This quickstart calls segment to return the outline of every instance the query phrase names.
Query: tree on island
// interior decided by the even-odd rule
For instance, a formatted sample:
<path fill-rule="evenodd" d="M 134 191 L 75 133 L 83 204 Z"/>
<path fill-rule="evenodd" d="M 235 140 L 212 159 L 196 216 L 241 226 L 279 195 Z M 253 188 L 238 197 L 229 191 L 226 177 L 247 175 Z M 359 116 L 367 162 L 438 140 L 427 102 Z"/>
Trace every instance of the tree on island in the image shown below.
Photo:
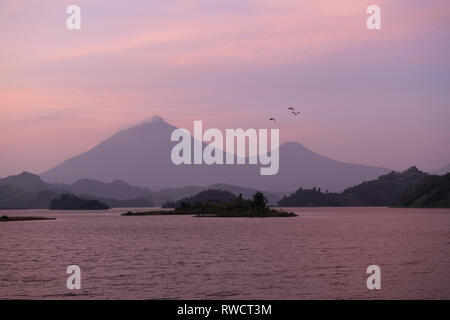
<path fill-rule="evenodd" d="M 168 211 L 132 212 L 123 213 L 123 216 L 161 215 L 194 215 L 198 217 L 292 217 L 297 215 L 295 213 L 276 210 L 267 206 L 268 201 L 264 194 L 258 191 L 253 195 L 253 199 L 243 199 L 242 195 L 234 196 L 228 200 L 226 199 L 220 201 L 214 197 L 212 201 L 200 202 L 201 201 L 192 202 L 193 199 L 198 200 L 201 198 L 197 197 L 185 198 L 189 201 L 182 201 L 175 207 L 173 211 Z M 207 193 L 210 195 L 218 193 Z M 207 198 L 201 197 L 204 199 L 209 199 Z"/>
<path fill-rule="evenodd" d="M 253 195 L 253 199 L 252 206 L 256 208 L 260 208 L 262 209 L 266 207 L 268 201 L 264 194 L 259 191 L 258 191 Z"/>

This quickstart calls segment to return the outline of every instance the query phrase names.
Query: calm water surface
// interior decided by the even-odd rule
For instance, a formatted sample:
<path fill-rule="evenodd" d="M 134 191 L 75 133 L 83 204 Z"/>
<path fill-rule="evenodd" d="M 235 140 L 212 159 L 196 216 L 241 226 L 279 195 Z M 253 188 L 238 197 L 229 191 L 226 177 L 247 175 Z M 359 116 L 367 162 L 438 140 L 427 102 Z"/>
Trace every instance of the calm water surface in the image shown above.
<path fill-rule="evenodd" d="M 44 210 L 22 211 L 1 211 L 2 215 L 33 215 L 55 217 L 56 221 L 0 222 L 0 299 L 259 299 L 395 299 L 450 298 L 450 209 L 334 208 L 292 208 L 300 216 L 292 218 L 196 218 L 188 216 L 173 216 L 121 217 L 122 209 L 115 209 L 103 212 L 49 211 Z M 82 271 L 81 290 L 69 291 L 66 286 L 66 267 L 73 264 L 79 265 Z M 372 264 L 381 266 L 381 290 L 369 291 L 366 286 L 366 267 Z"/>

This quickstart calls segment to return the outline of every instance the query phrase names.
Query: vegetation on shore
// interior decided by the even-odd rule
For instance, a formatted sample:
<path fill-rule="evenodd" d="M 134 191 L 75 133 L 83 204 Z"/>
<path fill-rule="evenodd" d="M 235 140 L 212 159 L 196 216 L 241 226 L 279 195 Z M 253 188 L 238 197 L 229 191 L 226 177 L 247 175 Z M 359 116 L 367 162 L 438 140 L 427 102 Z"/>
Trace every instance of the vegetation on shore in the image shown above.
<path fill-rule="evenodd" d="M 267 207 L 267 199 L 262 193 L 258 191 L 254 195 L 252 200 L 243 199 L 241 194 L 231 201 L 219 201 L 213 198 L 207 201 L 194 203 L 188 202 L 182 202 L 172 211 L 161 211 L 139 212 L 134 213 L 128 212 L 121 215 L 126 216 L 157 215 L 193 215 L 199 217 L 291 217 L 296 216 L 296 214 L 277 210 Z M 215 194 L 212 191 L 210 195 Z"/>
<path fill-rule="evenodd" d="M 21 221 L 26 221 L 45 220 L 55 220 L 55 218 L 38 217 L 26 216 L 19 216 L 9 217 L 5 215 L 0 217 L 0 222 L 4 222 Z"/>
<path fill-rule="evenodd" d="M 395 205 L 397 207 L 418 207 L 441 208 L 450 208 L 450 173 L 441 176 L 433 175 L 428 176 L 422 180 L 410 190 L 404 194 L 401 198 Z"/>

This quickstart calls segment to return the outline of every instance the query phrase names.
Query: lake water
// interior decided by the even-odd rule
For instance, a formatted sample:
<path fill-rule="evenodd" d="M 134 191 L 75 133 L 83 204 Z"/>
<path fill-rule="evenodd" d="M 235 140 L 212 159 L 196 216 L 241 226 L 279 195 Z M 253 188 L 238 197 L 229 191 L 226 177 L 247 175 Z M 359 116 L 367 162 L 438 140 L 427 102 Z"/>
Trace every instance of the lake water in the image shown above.
<path fill-rule="evenodd" d="M 157 216 L 123 217 L 119 215 L 127 209 L 115 209 L 103 212 L 63 212 L 42 210 L 18 211 L 1 211 L 1 215 L 31 215 L 55 217 L 55 221 L 0 222 L 0 299 L 240 299 L 450 299 L 450 209 L 334 208 L 291 208 L 300 216 L 292 218 L 199 218 L 187 216 Z M 381 267 L 381 290 L 368 290 L 366 286 L 366 268 L 373 264 Z M 75 264 L 81 267 L 81 290 L 68 290 L 66 268 Z"/>

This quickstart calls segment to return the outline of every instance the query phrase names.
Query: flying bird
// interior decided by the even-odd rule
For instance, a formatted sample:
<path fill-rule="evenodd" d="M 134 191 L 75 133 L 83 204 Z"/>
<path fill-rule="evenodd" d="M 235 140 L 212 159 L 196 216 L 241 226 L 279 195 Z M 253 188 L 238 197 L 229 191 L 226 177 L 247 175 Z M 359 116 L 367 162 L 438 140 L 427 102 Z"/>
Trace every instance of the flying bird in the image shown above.
<path fill-rule="evenodd" d="M 293 114 L 296 116 L 300 114 L 300 112 L 298 112 L 292 111 L 292 115 Z"/>
<path fill-rule="evenodd" d="M 288 110 L 293 111 L 294 111 L 294 107 L 289 107 Z"/>
<path fill-rule="evenodd" d="M 276 119 L 274 118 L 269 118 L 270 121 L 276 121 Z"/>

